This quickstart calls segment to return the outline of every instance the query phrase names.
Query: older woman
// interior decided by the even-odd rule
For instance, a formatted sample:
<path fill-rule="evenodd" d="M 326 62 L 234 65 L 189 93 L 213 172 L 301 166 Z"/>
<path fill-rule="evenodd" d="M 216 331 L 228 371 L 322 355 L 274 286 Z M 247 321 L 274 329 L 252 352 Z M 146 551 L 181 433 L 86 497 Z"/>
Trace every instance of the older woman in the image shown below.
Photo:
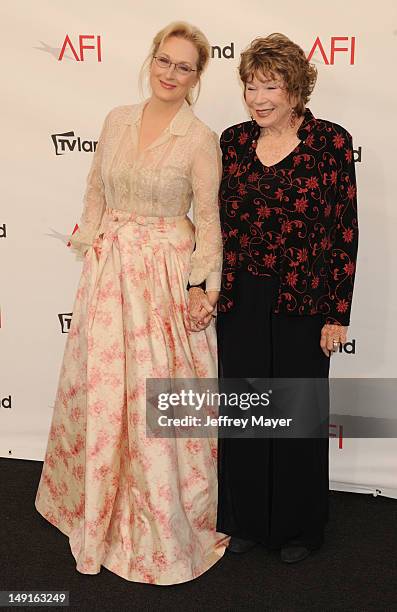
<path fill-rule="evenodd" d="M 281 33 L 254 40 L 241 56 L 239 71 L 244 88 L 245 101 L 252 119 L 226 129 L 222 134 L 223 172 L 220 192 L 221 220 L 224 243 L 223 277 L 217 326 L 221 376 L 227 378 L 261 377 L 327 379 L 331 355 L 346 339 L 352 299 L 358 237 L 355 175 L 351 135 L 342 127 L 327 120 L 316 118 L 306 106 L 316 81 L 316 70 L 308 62 L 302 49 Z M 288 439 L 221 439 L 219 451 L 219 474 L 218 531 L 231 535 L 229 550 L 242 553 L 259 541 L 271 548 L 281 548 L 281 559 L 289 563 L 301 560 L 322 545 L 328 513 L 328 435 L 321 437 L 300 436 Z"/>

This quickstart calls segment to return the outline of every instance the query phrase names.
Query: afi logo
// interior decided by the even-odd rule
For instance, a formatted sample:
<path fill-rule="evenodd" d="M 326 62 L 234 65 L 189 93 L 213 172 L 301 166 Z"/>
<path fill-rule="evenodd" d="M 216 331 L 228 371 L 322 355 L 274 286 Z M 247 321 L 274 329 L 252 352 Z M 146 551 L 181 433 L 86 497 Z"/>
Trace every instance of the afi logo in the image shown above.
<path fill-rule="evenodd" d="M 354 354 L 356 353 L 356 341 L 354 338 L 352 341 L 342 344 L 340 343 L 339 349 L 339 353 Z"/>
<path fill-rule="evenodd" d="M 11 403 L 11 395 L 7 396 L 9 397 L 5 397 L 1 399 L 0 400 L 0 406 L 3 408 L 7 409 L 11 409 L 12 408 Z"/>
<path fill-rule="evenodd" d="M 343 53 L 348 55 L 350 65 L 354 65 L 355 61 L 355 55 L 356 37 L 345 37 L 331 37 L 330 44 L 323 44 L 319 37 L 317 37 L 312 48 L 307 57 L 308 61 L 312 61 L 311 60 L 316 51 L 318 51 L 322 57 L 323 60 L 326 65 L 334 65 L 335 61 L 335 53 Z M 339 46 L 342 42 L 344 46 Z M 329 50 L 329 54 L 327 56 L 327 50 Z"/>
<path fill-rule="evenodd" d="M 62 314 L 58 314 L 58 316 L 61 326 L 61 332 L 64 333 L 68 333 L 70 328 L 70 325 L 73 313 L 60 313 Z"/>
<path fill-rule="evenodd" d="M 75 151 L 73 150 L 88 152 L 94 152 L 96 148 L 97 141 L 81 140 L 81 138 L 75 136 L 74 131 L 69 132 L 56 134 L 52 134 L 51 137 L 54 144 L 55 150 L 56 155 L 61 155 L 68 151 Z"/>
<path fill-rule="evenodd" d="M 101 36 L 87 35 L 78 35 L 78 43 L 76 44 L 77 50 L 76 49 L 68 35 L 66 35 L 62 47 L 60 54 L 57 61 L 62 61 L 64 55 L 67 48 L 69 48 L 72 52 L 76 61 L 85 61 L 84 51 L 89 50 L 96 50 L 97 56 L 97 61 L 100 62 L 102 61 L 101 52 Z M 94 44 L 89 44 L 85 41 L 89 40 L 95 40 Z"/>
<path fill-rule="evenodd" d="M 338 448 L 341 449 L 343 448 L 343 425 L 329 424 L 329 431 L 330 429 L 329 437 L 332 438 L 338 438 Z M 332 434 L 331 432 L 332 429 Z"/>
<path fill-rule="evenodd" d="M 0 238 L 6 238 L 7 236 L 6 224 L 5 223 L 1 225 L 0 226 Z"/>
<path fill-rule="evenodd" d="M 211 57 L 214 58 L 215 54 L 218 59 L 223 58 L 227 59 L 231 59 L 235 57 L 234 50 L 234 42 L 230 42 L 232 43 L 223 47 L 215 45 L 216 46 L 211 46 Z"/>

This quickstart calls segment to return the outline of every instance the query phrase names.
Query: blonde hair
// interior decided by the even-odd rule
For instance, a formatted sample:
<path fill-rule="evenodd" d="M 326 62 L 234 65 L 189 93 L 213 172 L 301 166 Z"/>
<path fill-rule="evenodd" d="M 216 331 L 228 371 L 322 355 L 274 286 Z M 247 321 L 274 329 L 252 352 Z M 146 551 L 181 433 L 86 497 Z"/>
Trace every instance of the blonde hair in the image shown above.
<path fill-rule="evenodd" d="M 274 33 L 267 36 L 254 39 L 240 57 L 239 74 L 244 86 L 255 76 L 262 75 L 266 77 L 275 78 L 276 74 L 282 77 L 289 96 L 298 99 L 294 109 L 298 116 L 303 115 L 306 104 L 309 100 L 317 79 L 317 70 L 315 66 L 309 63 L 302 48 L 281 33 Z"/>
<path fill-rule="evenodd" d="M 171 23 L 159 31 L 153 39 L 150 51 L 140 71 L 140 81 L 141 91 L 143 91 L 142 83 L 144 78 L 148 73 L 150 65 L 159 48 L 165 41 L 171 37 L 175 37 L 182 38 L 192 43 L 195 47 L 198 53 L 197 71 L 198 83 L 198 92 L 193 102 L 190 92 L 186 95 L 187 102 L 191 105 L 196 102 L 199 96 L 201 87 L 200 77 L 207 65 L 210 57 L 210 45 L 208 40 L 202 31 L 198 28 L 184 21 L 177 21 Z"/>

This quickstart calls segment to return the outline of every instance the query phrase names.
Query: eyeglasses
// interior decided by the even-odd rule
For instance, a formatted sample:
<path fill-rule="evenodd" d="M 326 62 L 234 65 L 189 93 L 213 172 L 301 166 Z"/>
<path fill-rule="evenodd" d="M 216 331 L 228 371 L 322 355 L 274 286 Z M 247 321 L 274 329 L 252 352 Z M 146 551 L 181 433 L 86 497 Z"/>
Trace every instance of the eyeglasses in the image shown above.
<path fill-rule="evenodd" d="M 178 63 L 172 62 L 168 57 L 161 55 L 158 56 L 154 56 L 153 60 L 154 59 L 159 67 L 166 70 L 167 69 L 174 65 L 177 72 L 182 75 L 187 76 L 191 72 L 197 71 L 189 66 L 191 65 L 182 62 Z"/>

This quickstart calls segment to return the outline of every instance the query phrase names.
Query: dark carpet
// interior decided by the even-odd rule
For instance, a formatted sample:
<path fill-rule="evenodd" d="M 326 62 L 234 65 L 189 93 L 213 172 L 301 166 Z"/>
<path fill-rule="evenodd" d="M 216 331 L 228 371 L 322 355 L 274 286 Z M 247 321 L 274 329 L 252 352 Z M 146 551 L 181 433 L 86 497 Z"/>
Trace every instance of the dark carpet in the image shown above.
<path fill-rule="evenodd" d="M 182 610 L 186 611 L 237 610 L 315 610 L 378 611 L 397 610 L 397 500 L 360 494 L 330 492 L 330 517 L 325 546 L 304 561 L 294 565 L 282 565 L 277 552 L 269 552 L 259 546 L 242 555 L 227 553 L 220 562 L 198 579 L 181 585 L 171 586 L 156 586 L 129 582 L 103 568 L 98 575 L 83 575 L 75 570 L 75 562 L 70 550 L 67 537 L 43 519 L 33 506 L 42 466 L 41 462 L 6 459 L 0 459 L 1 477 L 1 498 L 0 513 L 1 529 L 0 590 L 70 590 L 70 607 L 57 610 Z"/>

